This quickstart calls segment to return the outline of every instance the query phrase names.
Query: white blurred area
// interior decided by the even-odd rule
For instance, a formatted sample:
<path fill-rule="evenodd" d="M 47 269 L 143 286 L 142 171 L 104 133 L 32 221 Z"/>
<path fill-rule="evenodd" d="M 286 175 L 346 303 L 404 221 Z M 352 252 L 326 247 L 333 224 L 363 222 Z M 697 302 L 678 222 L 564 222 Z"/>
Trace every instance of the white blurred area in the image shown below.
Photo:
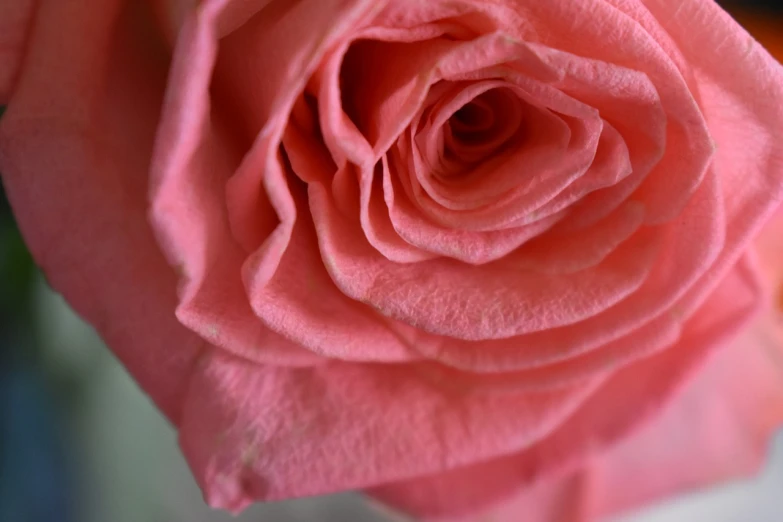
<path fill-rule="evenodd" d="M 66 411 L 71 465 L 76 468 L 77 520 L 87 522 L 382 522 L 392 520 L 372 507 L 357 494 L 346 494 L 254 506 L 238 517 L 209 509 L 205 504 L 178 448 L 174 431 L 134 383 L 92 330 L 73 314 L 60 297 L 41 282 L 38 294 L 38 330 L 46 347 L 45 370 L 49 373 L 78 383 L 79 392 Z M 782 522 L 783 515 L 783 436 L 778 436 L 767 466 L 756 479 L 725 485 L 709 491 L 686 496 L 636 514 L 616 518 L 610 522 Z"/>

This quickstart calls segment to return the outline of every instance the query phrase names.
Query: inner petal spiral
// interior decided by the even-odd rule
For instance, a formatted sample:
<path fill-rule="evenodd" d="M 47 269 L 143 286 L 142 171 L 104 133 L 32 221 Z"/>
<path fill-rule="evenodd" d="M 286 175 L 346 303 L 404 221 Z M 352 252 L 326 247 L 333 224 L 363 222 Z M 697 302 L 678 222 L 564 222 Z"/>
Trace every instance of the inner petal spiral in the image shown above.
<path fill-rule="evenodd" d="M 486 91 L 464 105 L 453 113 L 443 128 L 444 154 L 447 159 L 453 159 L 466 166 L 480 161 L 497 153 L 522 130 L 523 110 L 519 98 L 507 89 L 501 88 Z M 442 175 L 447 176 L 454 173 L 447 171 Z"/>

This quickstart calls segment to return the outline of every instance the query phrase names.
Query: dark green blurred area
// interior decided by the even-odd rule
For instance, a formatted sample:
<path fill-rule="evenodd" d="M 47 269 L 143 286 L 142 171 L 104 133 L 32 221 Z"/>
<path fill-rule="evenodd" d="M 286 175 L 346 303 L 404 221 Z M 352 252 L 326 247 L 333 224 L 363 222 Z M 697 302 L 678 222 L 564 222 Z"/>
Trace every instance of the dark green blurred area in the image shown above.
<path fill-rule="evenodd" d="M 0 281 L 2 281 L 2 292 L 0 292 L 0 331 L 18 330 L 29 316 L 31 290 L 36 270 L 30 255 L 18 230 L 13 220 L 10 207 L 6 198 L 4 187 L 0 183 Z"/>

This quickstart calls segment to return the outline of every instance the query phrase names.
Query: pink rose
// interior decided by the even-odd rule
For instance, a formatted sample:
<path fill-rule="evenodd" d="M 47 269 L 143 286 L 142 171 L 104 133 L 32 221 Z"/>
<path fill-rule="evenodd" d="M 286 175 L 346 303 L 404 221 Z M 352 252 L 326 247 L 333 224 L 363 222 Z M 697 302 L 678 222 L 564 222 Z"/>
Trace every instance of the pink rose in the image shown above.
<path fill-rule="evenodd" d="M 0 128 L 0 170 L 24 236 L 50 281 L 97 330 L 179 431 L 182 448 L 209 504 L 237 512 L 252 502 L 360 488 L 388 505 L 418 518 L 468 520 L 482 512 L 506 521 L 582 520 L 623 510 L 674 492 L 754 470 L 772 430 L 783 421 L 781 316 L 763 298 L 783 278 L 783 217 L 760 239 L 761 265 L 748 246 L 779 205 L 783 192 L 783 77 L 780 66 L 712 0 L 157 0 L 0 0 L 0 101 L 9 103 Z"/>

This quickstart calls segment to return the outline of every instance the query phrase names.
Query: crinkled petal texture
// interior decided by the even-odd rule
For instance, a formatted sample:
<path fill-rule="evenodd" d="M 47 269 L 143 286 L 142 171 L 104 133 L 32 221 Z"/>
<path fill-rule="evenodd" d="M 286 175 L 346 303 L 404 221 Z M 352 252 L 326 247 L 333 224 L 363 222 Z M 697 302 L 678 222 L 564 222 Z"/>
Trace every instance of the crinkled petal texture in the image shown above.
<path fill-rule="evenodd" d="M 379 499 L 428 520 L 477 521 L 485 518 L 458 515 L 473 506 L 491 503 L 492 499 L 506 498 L 483 516 L 490 520 L 539 520 L 565 522 L 601 519 L 676 493 L 754 473 L 762 461 L 770 438 L 783 420 L 783 364 L 780 316 L 767 312 L 734 338 L 723 330 L 727 325 L 742 326 L 762 287 L 747 261 L 742 261 L 716 290 L 684 332 L 680 345 L 639 365 L 622 371 L 556 432 L 535 447 L 469 467 L 398 484 L 385 485 L 370 492 Z M 599 438 L 590 437 L 596 417 L 589 414 L 590 408 L 609 408 L 616 416 L 604 419 Z M 634 410 L 623 412 L 618 394 L 636 394 Z M 669 378 L 662 373 L 673 367 L 685 368 L 686 374 Z M 645 417 L 628 431 L 624 415 Z M 577 453 L 561 454 L 564 445 L 579 447 Z M 576 444 L 571 440 L 578 432 L 583 438 Z M 717 342 L 723 345 L 717 352 L 710 348 Z M 724 302 L 734 300 L 730 308 Z"/>
<path fill-rule="evenodd" d="M 783 76 L 776 61 L 709 0 L 492 0 L 202 0 L 23 2 L 0 0 L 0 25 L 11 35 L 0 51 L 0 96 L 11 101 L 0 126 L 0 169 L 29 248 L 54 285 L 96 328 L 179 430 L 181 445 L 209 503 L 236 512 L 252 502 L 359 488 L 404 513 L 426 520 L 468 520 L 484 511 L 506 521 L 580 521 L 630 508 L 667 494 L 749 471 L 758 461 L 771 430 L 783 420 L 780 320 L 763 296 L 783 278 L 779 217 L 760 239 L 761 271 L 747 248 L 782 200 L 783 157 L 775 135 L 783 123 Z M 747 326 L 761 305 L 764 318 Z"/>

